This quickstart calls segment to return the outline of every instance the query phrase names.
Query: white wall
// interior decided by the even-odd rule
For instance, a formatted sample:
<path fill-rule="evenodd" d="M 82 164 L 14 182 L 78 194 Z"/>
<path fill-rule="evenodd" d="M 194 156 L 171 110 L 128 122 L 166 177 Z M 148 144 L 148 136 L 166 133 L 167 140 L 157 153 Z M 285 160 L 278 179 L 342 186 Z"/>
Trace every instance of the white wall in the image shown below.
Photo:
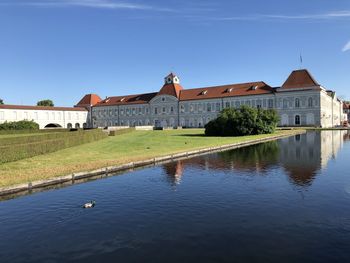
<path fill-rule="evenodd" d="M 46 125 L 51 124 L 55 124 L 65 128 L 70 124 L 74 127 L 78 124 L 82 128 L 87 121 L 87 117 L 88 113 L 87 111 L 72 111 L 50 110 L 42 110 L 20 109 L 0 109 L 0 123 L 16 121 L 27 120 L 32 120 L 39 124 L 40 129 L 44 129 Z"/>

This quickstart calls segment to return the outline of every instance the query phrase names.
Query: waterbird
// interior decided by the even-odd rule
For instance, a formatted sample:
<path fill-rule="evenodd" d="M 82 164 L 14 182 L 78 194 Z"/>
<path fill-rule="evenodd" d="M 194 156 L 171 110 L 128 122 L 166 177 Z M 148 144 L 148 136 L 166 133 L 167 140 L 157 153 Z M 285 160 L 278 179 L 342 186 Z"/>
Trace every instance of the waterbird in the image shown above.
<path fill-rule="evenodd" d="M 93 208 L 95 206 L 96 202 L 93 200 L 89 202 L 84 204 L 83 207 L 84 208 Z"/>

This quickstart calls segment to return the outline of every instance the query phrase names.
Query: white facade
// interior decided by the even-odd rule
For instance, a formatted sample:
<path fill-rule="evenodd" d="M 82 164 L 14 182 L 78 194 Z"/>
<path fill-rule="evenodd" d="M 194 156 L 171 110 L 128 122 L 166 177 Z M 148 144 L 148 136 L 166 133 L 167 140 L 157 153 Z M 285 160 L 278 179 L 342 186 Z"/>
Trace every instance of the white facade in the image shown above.
<path fill-rule="evenodd" d="M 147 102 L 140 104 L 129 103 L 121 101 L 115 105 L 102 102 L 92 108 L 93 127 L 120 126 L 138 126 L 151 125 L 157 127 L 202 127 L 210 121 L 217 117 L 221 110 L 228 107 L 239 107 L 243 105 L 266 109 L 274 109 L 280 114 L 280 121 L 279 126 L 299 126 L 332 127 L 341 125 L 344 120 L 343 107 L 342 102 L 337 99 L 335 92 L 330 92 L 321 86 L 313 84 L 309 86 L 292 88 L 275 88 L 273 91 L 255 95 L 225 96 L 214 98 L 205 98 L 205 94 L 197 99 L 183 99 L 174 95 L 158 94 Z M 165 78 L 165 85 L 172 84 L 179 84 L 179 78 L 172 74 Z M 202 91 L 210 90 L 212 88 L 207 88 Z M 309 74 L 306 70 L 303 74 Z"/>
<path fill-rule="evenodd" d="M 0 105 L 0 124 L 6 122 L 14 122 L 24 120 L 31 120 L 39 124 L 40 129 L 57 127 L 68 128 L 82 128 L 86 126 L 88 111 L 84 109 L 71 108 L 67 108 L 51 107 L 53 108 L 48 110 L 46 106 L 44 110 L 39 107 L 22 106 L 6 105 Z"/>

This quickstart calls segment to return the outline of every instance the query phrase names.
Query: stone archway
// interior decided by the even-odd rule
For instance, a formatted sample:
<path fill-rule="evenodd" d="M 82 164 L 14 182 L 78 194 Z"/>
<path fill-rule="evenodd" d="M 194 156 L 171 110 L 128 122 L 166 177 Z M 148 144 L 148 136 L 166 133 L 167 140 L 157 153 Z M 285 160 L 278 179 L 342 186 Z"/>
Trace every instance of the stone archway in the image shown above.
<path fill-rule="evenodd" d="M 54 123 L 50 123 L 48 124 L 43 128 L 62 128 L 62 126 L 58 124 Z"/>

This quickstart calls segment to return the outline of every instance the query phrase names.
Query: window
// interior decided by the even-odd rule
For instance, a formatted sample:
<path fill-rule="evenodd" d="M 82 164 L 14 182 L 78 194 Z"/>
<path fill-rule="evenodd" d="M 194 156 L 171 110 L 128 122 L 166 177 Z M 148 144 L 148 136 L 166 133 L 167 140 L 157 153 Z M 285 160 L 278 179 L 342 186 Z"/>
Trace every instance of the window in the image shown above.
<path fill-rule="evenodd" d="M 61 112 L 58 112 L 58 120 L 61 120 Z"/>
<path fill-rule="evenodd" d="M 4 112 L 2 110 L 0 113 L 0 120 L 4 120 Z"/>
<path fill-rule="evenodd" d="M 216 103 L 216 111 L 220 111 L 220 103 Z"/>
<path fill-rule="evenodd" d="M 269 99 L 268 102 L 268 108 L 271 108 L 269 109 L 273 108 L 273 99 Z"/>
<path fill-rule="evenodd" d="M 24 112 L 24 119 L 27 120 L 28 120 L 28 112 Z"/>
<path fill-rule="evenodd" d="M 166 113 L 166 108 L 164 107 L 163 106 L 162 111 L 163 114 Z"/>
<path fill-rule="evenodd" d="M 185 108 L 184 105 L 181 105 L 180 108 L 181 113 L 184 113 L 185 112 Z"/>
<path fill-rule="evenodd" d="M 166 101 L 165 100 L 164 96 L 163 98 L 162 96 L 162 102 Z"/>
<path fill-rule="evenodd" d="M 46 112 L 46 120 L 49 120 L 49 114 L 50 113 Z M 70 120 L 71 118 L 70 113 L 68 114 L 69 118 Z"/>
<path fill-rule="evenodd" d="M 229 108 L 230 106 L 230 102 L 226 102 L 225 105 L 226 108 Z"/>
<path fill-rule="evenodd" d="M 284 99 L 283 102 L 283 107 L 284 109 L 288 108 L 288 103 L 286 99 Z"/>
<path fill-rule="evenodd" d="M 313 100 L 314 99 L 310 98 L 308 100 L 308 107 L 313 107 Z"/>
<path fill-rule="evenodd" d="M 194 111 L 194 107 L 192 103 L 190 106 L 190 112 L 193 112 Z"/>
<path fill-rule="evenodd" d="M 142 107 L 138 108 L 139 115 L 140 114 L 142 113 L 142 108 L 140 108 Z"/>
<path fill-rule="evenodd" d="M 263 108 L 262 107 L 262 101 L 261 100 L 257 100 L 256 103 L 256 107 L 259 109 Z"/>
<path fill-rule="evenodd" d="M 210 112 L 211 112 L 211 104 L 209 102 L 207 105 L 207 111 Z"/>
<path fill-rule="evenodd" d="M 295 125 L 300 125 L 300 115 L 296 115 L 295 118 Z"/>
<path fill-rule="evenodd" d="M 174 110 L 173 106 L 171 106 L 170 111 L 172 114 L 174 111 Z"/>
<path fill-rule="evenodd" d="M 295 108 L 299 108 L 300 106 L 300 101 L 297 97 L 295 100 Z"/>
<path fill-rule="evenodd" d="M 154 108 L 154 114 L 158 114 L 158 108 Z"/>

